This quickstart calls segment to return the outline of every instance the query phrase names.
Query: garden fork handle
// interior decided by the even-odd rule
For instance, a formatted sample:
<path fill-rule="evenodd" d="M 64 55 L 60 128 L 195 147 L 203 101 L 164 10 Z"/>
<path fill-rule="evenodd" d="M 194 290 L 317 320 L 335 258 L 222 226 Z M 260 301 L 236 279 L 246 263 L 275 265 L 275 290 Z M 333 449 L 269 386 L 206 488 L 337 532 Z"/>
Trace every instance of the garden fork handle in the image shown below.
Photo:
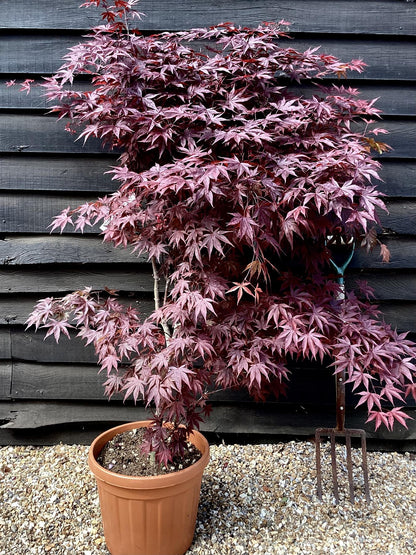
<path fill-rule="evenodd" d="M 345 382 L 346 376 L 345 367 L 343 370 L 335 375 L 336 399 L 336 431 L 344 432 L 345 428 Z M 338 281 L 340 288 L 339 299 L 345 299 L 345 284 L 344 277 L 345 271 L 352 259 L 355 250 L 355 246 L 353 242 L 351 251 L 342 265 L 338 266 L 332 258 L 330 261 L 338 273 Z"/>
<path fill-rule="evenodd" d="M 336 399 L 336 431 L 344 432 L 345 426 L 345 369 L 335 375 Z"/>

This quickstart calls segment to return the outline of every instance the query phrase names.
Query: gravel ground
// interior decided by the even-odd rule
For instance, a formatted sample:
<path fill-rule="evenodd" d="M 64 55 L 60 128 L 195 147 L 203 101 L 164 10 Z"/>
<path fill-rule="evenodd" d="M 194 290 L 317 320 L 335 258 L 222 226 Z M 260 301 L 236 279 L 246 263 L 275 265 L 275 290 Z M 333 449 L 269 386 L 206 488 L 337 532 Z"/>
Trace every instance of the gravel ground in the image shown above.
<path fill-rule="evenodd" d="M 271 445 L 220 445 L 211 447 L 211 460 L 205 472 L 195 538 L 187 555 L 253 555 L 262 554 L 275 555 L 310 554 L 414 555 L 416 551 L 416 457 L 412 454 L 370 452 L 368 456 L 372 502 L 368 505 L 364 499 L 361 476 L 357 468 L 354 472 L 357 500 L 352 506 L 347 499 L 347 488 L 342 484 L 340 505 L 335 505 L 331 490 L 330 466 L 324 466 L 324 498 L 321 503 L 315 496 L 316 478 L 314 466 L 314 445 L 307 442 L 290 442 Z M 52 554 L 61 555 L 108 555 L 101 529 L 98 500 L 94 480 L 89 471 L 86 460 L 88 448 L 84 446 L 57 445 L 52 447 L 0 447 L 0 555 Z M 360 451 L 354 450 L 354 461 L 358 466 Z M 340 460 L 345 453 L 341 445 L 336 454 Z M 330 461 L 326 446 L 322 459 Z M 341 471 L 345 479 L 346 471 L 344 467 Z"/>

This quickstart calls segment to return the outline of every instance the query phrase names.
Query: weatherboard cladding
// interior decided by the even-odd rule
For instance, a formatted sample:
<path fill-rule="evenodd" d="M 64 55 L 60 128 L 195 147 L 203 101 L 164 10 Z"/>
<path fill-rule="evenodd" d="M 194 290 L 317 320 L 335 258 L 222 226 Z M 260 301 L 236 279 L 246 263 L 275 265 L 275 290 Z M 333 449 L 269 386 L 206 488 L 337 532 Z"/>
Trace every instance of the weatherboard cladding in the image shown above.
<path fill-rule="evenodd" d="M 46 104 L 37 88 L 31 96 L 20 93 L 17 87 L 6 87 L 7 80 L 30 77 L 37 81 L 58 69 L 67 48 L 77 42 L 96 18 L 98 12 L 78 9 L 79 0 L 54 3 L 47 0 L 18 0 L 3 3 L 0 29 L 0 442 L 41 442 L 43 438 L 62 438 L 59 432 L 51 435 L 50 426 L 67 424 L 67 433 L 87 427 L 144 417 L 143 408 L 104 400 L 101 385 L 103 378 L 96 373 L 95 356 L 76 339 L 57 345 L 24 328 L 24 323 L 36 299 L 88 285 L 121 289 L 123 298 L 134 298 L 144 314 L 152 310 L 152 288 L 151 269 L 142 258 L 133 262 L 127 254 L 102 244 L 94 228 L 82 237 L 79 233 L 49 234 L 48 226 L 52 217 L 62 209 L 114 190 L 111 178 L 102 174 L 115 160 L 115 154 L 103 151 L 97 142 L 76 142 L 53 117 L 45 115 Z M 365 279 L 374 287 L 386 319 L 401 330 L 416 332 L 416 30 L 416 3 L 397 0 L 238 0 L 202 2 L 198 0 L 162 1 L 141 0 L 140 10 L 146 14 L 140 26 L 145 31 L 177 30 L 211 25 L 225 20 L 252 27 L 262 21 L 289 19 L 294 47 L 301 50 L 314 45 L 343 59 L 362 58 L 368 65 L 367 71 L 347 83 L 360 88 L 365 98 L 381 97 L 378 102 L 393 150 L 382 156 L 383 164 L 381 190 L 386 193 L 389 215 L 382 215 L 382 223 L 387 232 L 384 238 L 393 256 L 388 267 L 374 255 L 358 254 L 349 269 L 348 287 L 354 287 L 354 277 Z M 287 399 L 279 404 L 254 405 L 243 393 L 220 393 L 215 398 L 213 415 L 203 428 L 220 433 L 288 434 L 309 435 L 316 426 L 333 424 L 333 384 L 329 371 L 315 366 L 298 370 Z M 398 430 L 393 438 L 416 441 L 416 425 L 410 424 L 409 431 Z M 362 414 L 349 416 L 354 425 L 363 426 Z"/>

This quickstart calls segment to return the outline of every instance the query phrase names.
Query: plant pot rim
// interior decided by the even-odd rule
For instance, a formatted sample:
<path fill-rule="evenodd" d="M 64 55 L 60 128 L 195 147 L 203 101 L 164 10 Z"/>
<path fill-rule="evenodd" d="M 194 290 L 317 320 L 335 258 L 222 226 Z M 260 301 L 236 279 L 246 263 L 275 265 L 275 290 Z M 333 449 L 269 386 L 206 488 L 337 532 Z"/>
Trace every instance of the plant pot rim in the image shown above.
<path fill-rule="evenodd" d="M 114 486 L 135 489 L 152 489 L 169 487 L 174 484 L 178 484 L 189 480 L 201 472 L 201 468 L 205 468 L 209 460 L 209 444 L 205 437 L 195 429 L 190 435 L 189 440 L 201 451 L 202 455 L 198 461 L 185 469 L 161 475 L 149 476 L 130 476 L 113 472 L 104 468 L 95 460 L 106 443 L 112 439 L 117 434 L 137 428 L 148 426 L 151 422 L 151 420 L 130 422 L 108 429 L 96 437 L 89 448 L 88 459 L 89 468 L 96 478 Z"/>

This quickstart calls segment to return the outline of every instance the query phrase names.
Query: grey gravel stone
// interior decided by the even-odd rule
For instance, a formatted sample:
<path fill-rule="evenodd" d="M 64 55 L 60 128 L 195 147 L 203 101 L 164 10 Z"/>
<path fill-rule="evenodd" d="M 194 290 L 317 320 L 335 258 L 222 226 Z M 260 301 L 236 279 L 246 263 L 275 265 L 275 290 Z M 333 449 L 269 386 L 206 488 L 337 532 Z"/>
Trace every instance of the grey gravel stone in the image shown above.
<path fill-rule="evenodd" d="M 357 501 L 353 506 L 348 501 L 345 463 L 340 467 L 341 503 L 336 506 L 331 490 L 332 480 L 330 472 L 328 448 L 324 448 L 324 496 L 322 503 L 316 497 L 314 444 L 306 442 L 290 442 L 271 445 L 220 445 L 211 447 L 211 459 L 204 476 L 194 542 L 188 555 L 299 555 L 342 555 L 414 555 L 416 551 L 416 457 L 412 454 L 369 452 L 371 504 L 365 502 L 360 467 L 360 450 L 354 450 L 354 479 Z M 49 553 L 55 555 L 108 555 L 102 532 L 98 500 L 94 479 L 90 473 L 86 462 L 88 447 L 59 445 L 51 447 L 0 447 L 0 555 L 33 555 Z M 338 459 L 343 460 L 344 451 L 341 445 L 337 452 Z"/>

